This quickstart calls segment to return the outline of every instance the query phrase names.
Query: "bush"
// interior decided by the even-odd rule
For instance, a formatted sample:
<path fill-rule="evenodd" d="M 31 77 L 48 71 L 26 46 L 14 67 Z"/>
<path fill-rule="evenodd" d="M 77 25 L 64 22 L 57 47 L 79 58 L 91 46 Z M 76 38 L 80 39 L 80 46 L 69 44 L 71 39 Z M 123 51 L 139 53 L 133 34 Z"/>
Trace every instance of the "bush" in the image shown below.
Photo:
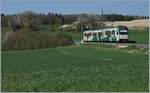
<path fill-rule="evenodd" d="M 21 31 L 19 32 L 10 32 L 6 33 L 9 35 L 5 36 L 5 38 L 6 39 L 2 40 L 2 50 L 6 51 L 7 50 L 22 50 L 37 49 L 48 48 L 53 47 L 64 46 L 73 44 L 73 40 L 72 40 L 71 36 L 68 35 L 68 34 L 60 32 L 55 33 L 45 32 L 31 32 L 25 31 Z"/>
<path fill-rule="evenodd" d="M 7 32 L 1 42 L 2 50 L 9 50 L 7 49 L 12 50 L 16 50 L 18 48 L 17 37 L 15 33 L 13 32 Z"/>

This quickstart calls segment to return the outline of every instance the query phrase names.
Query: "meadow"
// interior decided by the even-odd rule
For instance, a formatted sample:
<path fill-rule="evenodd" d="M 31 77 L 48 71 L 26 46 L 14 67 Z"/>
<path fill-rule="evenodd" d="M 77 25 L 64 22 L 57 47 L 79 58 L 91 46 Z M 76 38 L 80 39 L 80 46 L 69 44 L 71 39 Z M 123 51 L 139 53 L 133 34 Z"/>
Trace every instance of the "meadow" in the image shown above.
<path fill-rule="evenodd" d="M 108 92 L 148 92 L 149 88 L 148 84 L 149 80 L 148 53 L 148 49 L 135 49 L 131 47 L 123 49 L 120 49 L 112 47 L 107 47 L 101 44 L 81 44 L 79 45 L 74 45 L 63 47 L 52 48 L 42 49 L 29 50 L 15 51 L 2 51 L 1 58 L 1 76 L 2 74 L 1 83 L 1 90 L 7 92 L 16 91 L 20 92 L 24 91 L 28 92 L 29 91 L 41 91 L 45 92 L 50 91 L 73 91 L 75 92 L 80 91 L 97 92 L 95 91 L 103 92 L 107 91 Z M 129 40 L 135 40 L 139 43 L 143 43 L 148 44 L 148 30 L 141 31 L 129 30 Z M 82 32 L 66 32 L 72 37 L 74 41 L 80 41 L 82 38 Z M 48 31 L 51 33 L 56 33 L 56 31 L 51 32 L 49 26 L 43 26 L 40 31 Z M 2 35 L 11 30 L 10 28 L 2 28 Z"/>
<path fill-rule="evenodd" d="M 129 35 L 129 40 L 133 40 L 138 42 L 136 43 L 144 44 L 148 44 L 149 42 L 149 28 L 146 28 L 141 30 L 137 29 L 133 29 L 129 30 L 129 34 L 128 37 Z"/>
<path fill-rule="evenodd" d="M 34 50 L 14 51 L 8 51 L 2 52 L 2 81 L 1 79 L 2 85 L 2 91 L 35 91 L 33 92 L 40 91 L 84 91 L 107 91 L 107 92 L 111 91 L 115 92 L 120 91 L 132 92 L 130 91 L 139 92 L 148 92 L 149 86 L 148 88 L 149 77 L 148 59 L 148 55 L 145 50 L 126 49 L 108 48 L 104 47 L 106 46 L 101 46 L 98 44 L 93 45 L 89 44 L 82 44 L 78 46 L 73 45 L 65 47 L 61 47 L 45 49 Z"/>

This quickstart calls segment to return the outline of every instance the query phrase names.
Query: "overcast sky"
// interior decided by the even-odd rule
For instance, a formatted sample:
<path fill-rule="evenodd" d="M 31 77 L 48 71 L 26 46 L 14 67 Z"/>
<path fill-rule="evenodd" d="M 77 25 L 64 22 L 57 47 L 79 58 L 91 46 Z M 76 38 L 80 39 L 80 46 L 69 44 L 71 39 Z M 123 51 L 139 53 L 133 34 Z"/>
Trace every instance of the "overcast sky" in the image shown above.
<path fill-rule="evenodd" d="M 128 15 L 141 15 L 148 16 L 148 0 L 2 0 L 2 8 L 1 6 L 2 13 L 8 14 L 19 13 L 28 10 L 33 10 L 34 12 L 38 12 L 45 13 L 52 12 L 66 14 L 71 14 L 88 13 L 95 13 L 100 14 L 102 8 L 104 11 L 104 13 L 116 13 Z"/>

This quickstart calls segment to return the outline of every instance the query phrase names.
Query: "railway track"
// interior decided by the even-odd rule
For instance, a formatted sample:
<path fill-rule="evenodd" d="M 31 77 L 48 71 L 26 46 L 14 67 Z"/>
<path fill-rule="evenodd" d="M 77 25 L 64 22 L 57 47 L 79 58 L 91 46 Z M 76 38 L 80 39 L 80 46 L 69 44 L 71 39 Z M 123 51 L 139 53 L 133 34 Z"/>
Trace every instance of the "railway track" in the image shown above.
<path fill-rule="evenodd" d="M 110 45 L 115 47 L 120 46 L 125 46 L 123 47 L 130 46 L 135 46 L 137 48 L 144 48 L 148 49 L 149 48 L 149 44 L 143 44 L 131 43 L 101 43 L 105 45 Z"/>
<path fill-rule="evenodd" d="M 149 44 L 145 44 L 131 43 L 110 43 L 106 42 L 108 43 L 104 42 L 99 42 L 101 43 L 95 42 L 85 42 L 87 43 L 96 44 L 100 44 L 104 45 L 108 46 L 106 45 L 116 47 L 123 46 L 121 47 L 125 46 L 123 47 L 133 46 L 137 48 L 144 48 L 149 49 Z M 82 42 L 77 42 L 74 44 L 78 45 Z M 82 43 L 84 43 L 83 41 Z"/>

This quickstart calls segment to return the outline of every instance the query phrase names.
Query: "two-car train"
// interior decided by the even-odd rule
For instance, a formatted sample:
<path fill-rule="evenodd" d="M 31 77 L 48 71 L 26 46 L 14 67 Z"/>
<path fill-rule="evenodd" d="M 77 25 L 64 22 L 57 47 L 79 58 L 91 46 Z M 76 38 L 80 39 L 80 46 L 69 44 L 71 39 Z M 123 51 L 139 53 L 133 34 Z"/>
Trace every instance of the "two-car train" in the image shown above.
<path fill-rule="evenodd" d="M 85 30 L 83 33 L 83 41 L 87 42 L 91 42 L 89 41 L 94 42 L 128 42 L 128 28 L 125 26 L 117 26 L 119 27 L 105 29 L 95 30 Z"/>

